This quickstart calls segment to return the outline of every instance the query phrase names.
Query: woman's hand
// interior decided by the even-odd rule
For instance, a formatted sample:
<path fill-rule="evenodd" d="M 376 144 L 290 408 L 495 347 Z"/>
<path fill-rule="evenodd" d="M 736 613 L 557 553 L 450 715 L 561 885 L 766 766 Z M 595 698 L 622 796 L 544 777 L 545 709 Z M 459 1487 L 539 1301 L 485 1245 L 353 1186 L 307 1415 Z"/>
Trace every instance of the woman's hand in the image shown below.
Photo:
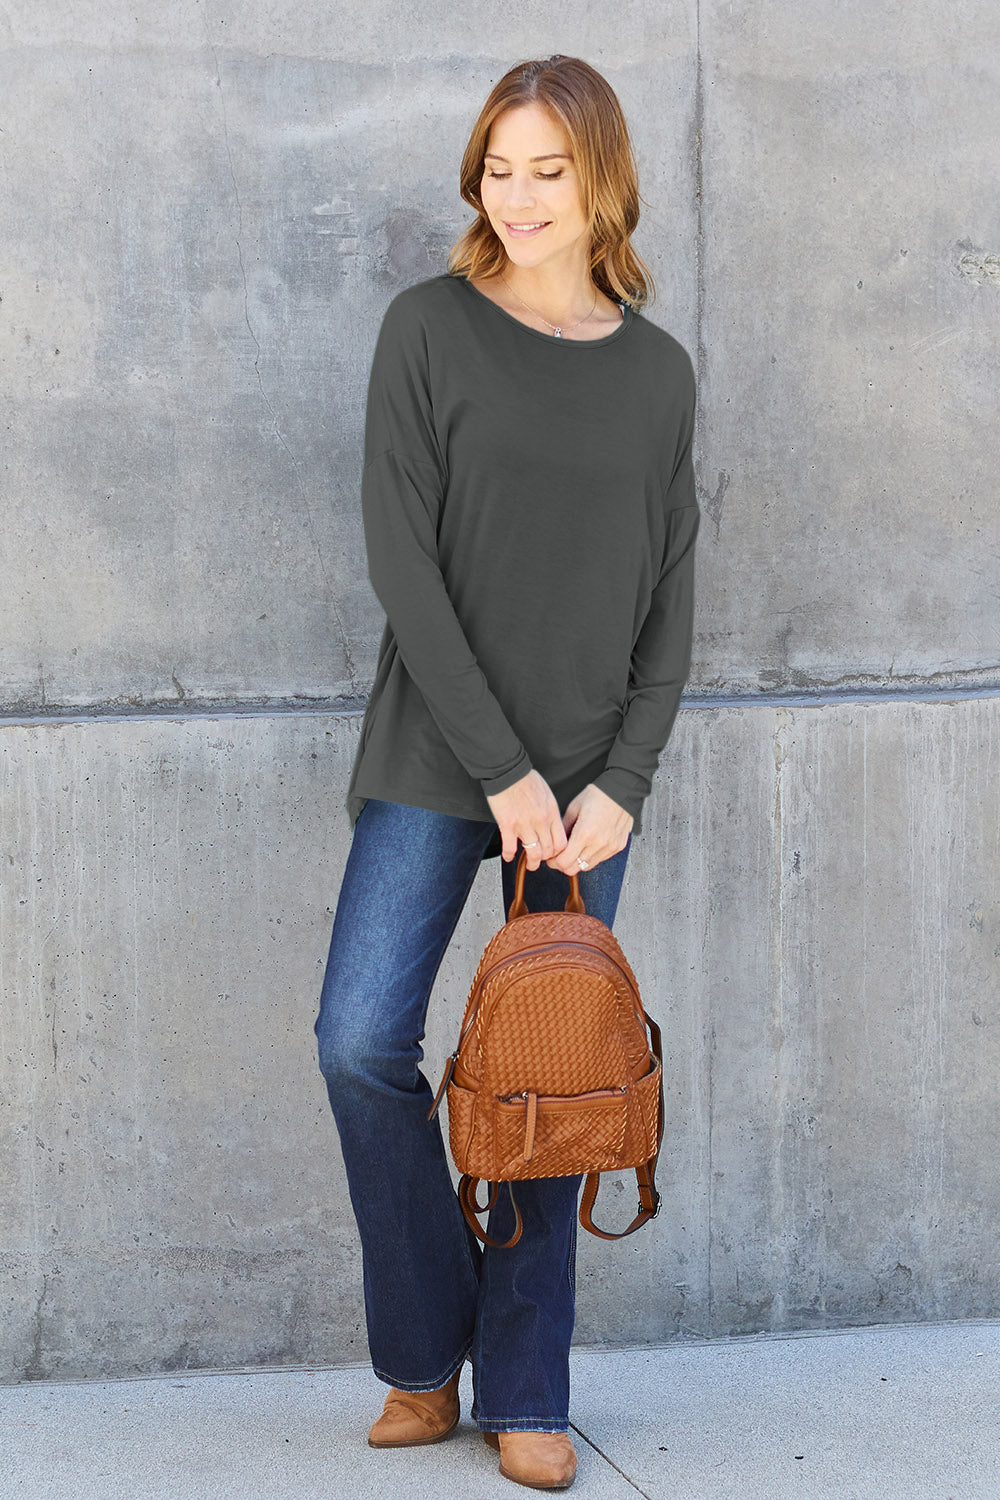
<path fill-rule="evenodd" d="M 555 856 L 545 859 L 548 865 L 569 875 L 581 873 L 580 858 L 591 868 L 625 848 L 634 823 L 634 817 L 594 784 L 589 784 L 568 804 L 563 821 L 569 838 L 565 848 Z"/>
<path fill-rule="evenodd" d="M 590 868 L 625 848 L 635 819 L 597 786 L 589 783 L 569 804 L 564 818 L 560 813 L 554 795 L 542 775 L 534 769 L 503 792 L 486 798 L 501 830 L 502 856 L 507 862 L 516 857 L 518 841 L 526 846 L 527 868 L 534 871 L 544 859 L 549 866 L 569 875 L 581 872 L 580 857 Z"/>
<path fill-rule="evenodd" d="M 533 769 L 502 792 L 486 798 L 499 827 L 502 840 L 502 857 L 506 862 L 514 859 L 518 852 L 518 840 L 526 845 L 528 870 L 537 869 L 543 858 L 548 859 L 566 848 L 567 839 L 557 801 L 544 777 L 537 770 Z"/>

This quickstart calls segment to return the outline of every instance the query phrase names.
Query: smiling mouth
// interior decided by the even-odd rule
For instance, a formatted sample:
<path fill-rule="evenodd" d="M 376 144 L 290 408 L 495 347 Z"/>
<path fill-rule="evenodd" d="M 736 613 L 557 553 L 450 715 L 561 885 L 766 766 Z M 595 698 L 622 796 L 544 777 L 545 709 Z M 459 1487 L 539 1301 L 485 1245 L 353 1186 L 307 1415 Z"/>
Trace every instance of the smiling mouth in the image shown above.
<path fill-rule="evenodd" d="M 524 234 L 537 232 L 547 226 L 552 221 L 545 221 L 528 224 L 515 224 L 505 221 L 506 227 L 508 231 L 516 234 Z"/>

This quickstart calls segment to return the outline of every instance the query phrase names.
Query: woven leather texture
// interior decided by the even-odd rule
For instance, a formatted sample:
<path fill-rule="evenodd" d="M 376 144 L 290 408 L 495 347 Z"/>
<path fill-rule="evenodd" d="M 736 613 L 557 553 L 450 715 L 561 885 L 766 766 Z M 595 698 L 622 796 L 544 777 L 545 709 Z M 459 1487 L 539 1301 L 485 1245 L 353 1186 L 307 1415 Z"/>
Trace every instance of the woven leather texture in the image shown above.
<path fill-rule="evenodd" d="M 448 1085 L 449 1141 L 458 1170 L 487 1181 L 548 1177 L 640 1166 L 656 1156 L 659 1119 L 660 1065 L 651 1052 L 637 981 L 612 931 L 598 919 L 582 913 L 555 911 L 523 914 L 504 925 L 485 948 L 470 990 L 453 1074 Z"/>

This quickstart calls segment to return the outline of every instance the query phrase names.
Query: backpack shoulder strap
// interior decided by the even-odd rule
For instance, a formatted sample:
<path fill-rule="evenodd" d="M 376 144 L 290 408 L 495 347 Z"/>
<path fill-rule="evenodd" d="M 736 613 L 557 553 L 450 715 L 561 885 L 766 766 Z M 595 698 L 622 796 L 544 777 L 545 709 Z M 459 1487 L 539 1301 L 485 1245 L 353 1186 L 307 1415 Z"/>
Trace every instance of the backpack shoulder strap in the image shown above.
<path fill-rule="evenodd" d="M 608 1240 L 616 1240 L 632 1233 L 644 1224 L 659 1214 L 660 1198 L 655 1186 L 653 1169 L 648 1165 L 635 1169 L 639 1194 L 639 1210 L 631 1223 L 625 1230 L 616 1233 L 602 1230 L 595 1225 L 591 1216 L 599 1187 L 600 1173 L 594 1172 L 587 1174 L 579 1215 L 581 1225 L 595 1236 Z"/>
<path fill-rule="evenodd" d="M 508 1181 L 507 1185 L 516 1220 L 514 1233 L 508 1241 L 502 1242 L 493 1239 L 479 1224 L 477 1215 L 491 1210 L 498 1199 L 500 1182 L 490 1184 L 490 1195 L 486 1204 L 480 1208 L 477 1198 L 479 1179 L 463 1173 L 458 1186 L 458 1198 L 467 1223 L 480 1241 L 495 1248 L 506 1249 L 518 1243 L 523 1233 L 523 1220 L 514 1197 L 512 1184 Z"/>

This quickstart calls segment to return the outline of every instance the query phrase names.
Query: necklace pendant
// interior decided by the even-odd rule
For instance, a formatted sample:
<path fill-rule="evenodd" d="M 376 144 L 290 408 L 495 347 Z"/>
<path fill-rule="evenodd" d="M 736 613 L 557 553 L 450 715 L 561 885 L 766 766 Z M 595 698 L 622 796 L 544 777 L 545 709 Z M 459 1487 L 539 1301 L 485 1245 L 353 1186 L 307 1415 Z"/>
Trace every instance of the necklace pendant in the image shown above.
<path fill-rule="evenodd" d="M 554 337 L 562 337 L 562 332 L 561 327 L 556 327 L 554 331 Z"/>

